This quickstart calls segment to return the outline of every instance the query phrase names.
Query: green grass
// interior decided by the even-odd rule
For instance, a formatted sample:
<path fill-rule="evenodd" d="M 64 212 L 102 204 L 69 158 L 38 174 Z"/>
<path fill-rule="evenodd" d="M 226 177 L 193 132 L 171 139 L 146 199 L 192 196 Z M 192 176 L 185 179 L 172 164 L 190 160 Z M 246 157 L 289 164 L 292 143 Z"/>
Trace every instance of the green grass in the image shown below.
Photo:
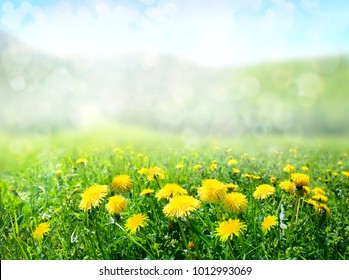
<path fill-rule="evenodd" d="M 349 222 L 348 218 L 349 178 L 341 173 L 349 170 L 348 147 L 344 139 L 334 138 L 320 139 L 260 138 L 226 139 L 197 139 L 111 125 L 92 130 L 63 132 L 52 136 L 8 135 L 2 138 L 0 222 L 1 226 L 0 245 L 1 259 L 349 259 Z M 152 188 L 156 191 L 167 183 L 178 183 L 192 196 L 199 199 L 198 191 L 203 179 L 213 178 L 225 183 L 235 183 L 248 200 L 248 208 L 242 213 L 234 214 L 223 210 L 221 202 L 217 204 L 202 202 L 201 207 L 186 219 L 169 219 L 161 211 L 168 201 L 155 199 L 154 195 L 146 196 L 139 195 L 144 188 Z M 127 174 L 132 178 L 133 184 L 132 192 L 122 194 L 128 201 L 127 209 L 119 215 L 109 215 L 105 206 L 112 192 L 91 212 L 84 212 L 79 207 L 82 193 L 90 186 L 97 184 L 110 186 L 113 177 L 120 174 Z M 293 165 L 297 172 L 307 173 L 310 177 L 309 188 L 320 187 L 325 191 L 331 213 L 329 217 L 318 212 L 304 201 L 312 196 L 301 198 L 297 219 L 292 219 L 295 213 L 296 197 L 280 188 L 279 183 L 290 178 L 290 174 L 282 170 L 287 163 Z M 223 243 L 215 233 L 219 223 L 230 218 L 242 220 L 247 226 L 247 231 Z M 125 221 L 135 213 L 142 213 L 150 217 L 147 225 L 134 235 L 125 230 Z M 256 200 L 253 196 L 256 187 L 262 184 L 270 184 L 270 177 L 276 177 L 275 194 L 264 200 Z M 158 166 L 166 172 L 165 179 L 153 182 L 137 172 L 140 168 Z M 40 240 L 33 239 L 33 231 L 40 222 L 49 222 L 52 229 Z M 261 222 L 268 215 L 278 216 L 279 223 L 265 235 L 261 228 Z M 75 163 L 80 157 L 88 160 L 87 165 Z M 239 162 L 232 167 L 227 164 L 231 157 Z M 217 161 L 217 170 L 210 170 L 211 161 Z M 245 178 L 244 174 L 259 175 L 259 179 Z M 203 165 L 202 171 L 192 168 L 198 163 Z M 240 169 L 238 175 L 232 172 L 233 167 Z M 302 171 L 303 166 L 309 167 L 309 172 Z M 184 165 L 182 169 L 175 167 L 180 163 Z M 54 174 L 61 169 L 62 175 Z"/>

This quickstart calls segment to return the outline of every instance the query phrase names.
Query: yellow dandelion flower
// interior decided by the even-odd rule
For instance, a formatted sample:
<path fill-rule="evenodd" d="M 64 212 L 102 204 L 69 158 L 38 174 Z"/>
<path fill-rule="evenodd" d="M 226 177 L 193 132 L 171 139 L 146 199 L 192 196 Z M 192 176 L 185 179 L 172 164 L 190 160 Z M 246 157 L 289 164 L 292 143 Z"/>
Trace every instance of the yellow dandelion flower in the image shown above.
<path fill-rule="evenodd" d="M 43 222 L 45 223 L 40 223 L 36 228 L 33 233 L 33 238 L 39 240 L 37 239 L 42 239 L 44 235 L 48 233 L 50 230 L 50 224 L 47 222 Z"/>
<path fill-rule="evenodd" d="M 147 176 L 147 180 L 150 182 L 154 182 L 156 180 L 164 180 L 165 176 L 165 172 L 160 168 L 156 166 L 149 168 L 146 173 Z"/>
<path fill-rule="evenodd" d="M 282 189 L 288 193 L 294 193 L 296 189 L 296 188 L 295 184 L 288 180 L 280 182 L 280 184 L 279 184 Z"/>
<path fill-rule="evenodd" d="M 86 189 L 82 195 L 82 198 L 80 203 L 79 208 L 85 211 L 87 211 L 91 209 L 91 207 L 95 207 L 99 206 L 103 198 L 108 195 L 109 190 L 108 186 L 102 185 L 95 185 Z"/>
<path fill-rule="evenodd" d="M 330 208 L 325 204 L 315 200 L 311 199 L 305 201 L 307 202 L 307 203 L 313 206 L 317 214 L 321 215 L 325 214 L 327 218 L 328 217 L 330 216 Z"/>
<path fill-rule="evenodd" d="M 336 177 L 340 174 L 337 172 L 333 172 L 333 176 Z"/>
<path fill-rule="evenodd" d="M 235 214 L 245 211 L 247 208 L 247 204 L 248 204 L 246 196 L 244 194 L 237 192 L 233 192 L 226 195 L 223 200 L 223 208 L 227 211 L 231 212 Z"/>
<path fill-rule="evenodd" d="M 110 197 L 107 204 L 106 203 L 106 208 L 109 214 L 119 214 L 124 211 L 127 207 L 127 202 L 125 198 L 119 195 L 115 195 L 115 196 Z"/>
<path fill-rule="evenodd" d="M 178 195 L 187 194 L 187 191 L 177 184 L 173 183 L 169 183 L 167 184 L 159 190 L 155 196 L 158 200 L 163 199 L 169 199 L 173 197 Z"/>
<path fill-rule="evenodd" d="M 198 188 L 198 193 L 200 200 L 213 203 L 217 202 L 221 199 L 226 195 L 227 189 L 225 185 L 223 183 L 216 179 L 207 179 L 202 181 L 202 186 Z"/>
<path fill-rule="evenodd" d="M 197 164 L 194 166 L 194 170 L 201 170 L 203 168 L 202 164 Z"/>
<path fill-rule="evenodd" d="M 289 173 L 295 171 L 295 167 L 289 164 L 285 164 L 287 165 L 282 169 L 286 172 Z"/>
<path fill-rule="evenodd" d="M 197 210 L 200 206 L 201 205 L 200 201 L 191 196 L 187 195 L 179 195 L 174 197 L 170 200 L 170 201 L 163 209 L 163 213 L 164 213 L 166 217 L 173 218 L 185 217 L 189 216 L 190 213 Z"/>
<path fill-rule="evenodd" d="M 327 202 L 328 201 L 328 197 L 322 194 L 316 194 L 312 196 L 312 199 L 323 202 Z"/>
<path fill-rule="evenodd" d="M 212 163 L 210 166 L 210 169 L 213 171 L 217 169 L 217 164 L 216 163 Z"/>
<path fill-rule="evenodd" d="M 261 177 L 260 176 L 246 173 L 242 175 L 244 176 L 242 177 L 251 179 L 255 180 L 259 180 Z"/>
<path fill-rule="evenodd" d="M 86 158 L 78 158 L 80 159 L 76 160 L 76 164 L 81 164 L 86 165 L 88 161 Z"/>
<path fill-rule="evenodd" d="M 148 168 L 142 168 L 137 171 L 139 173 L 137 174 L 143 175 L 147 173 L 148 172 Z"/>
<path fill-rule="evenodd" d="M 129 175 L 121 174 L 123 175 L 118 175 L 113 178 L 111 184 L 112 190 L 117 193 L 120 192 L 125 192 L 130 190 L 132 186 L 132 181 Z"/>
<path fill-rule="evenodd" d="M 277 178 L 273 177 L 271 177 L 270 180 L 269 180 L 271 184 L 275 184 L 277 182 Z"/>
<path fill-rule="evenodd" d="M 145 188 L 147 189 L 142 190 L 140 194 L 140 196 L 148 196 L 154 192 L 154 190 L 150 188 Z"/>
<path fill-rule="evenodd" d="M 239 162 L 235 159 L 230 159 L 227 164 L 230 166 L 235 165 Z"/>
<path fill-rule="evenodd" d="M 225 184 L 226 189 L 230 191 L 234 191 L 232 192 L 238 191 L 239 188 L 238 185 L 231 183 L 227 184 Z"/>
<path fill-rule="evenodd" d="M 308 172 L 309 170 L 310 169 L 306 166 L 302 166 L 301 168 L 304 172 Z"/>
<path fill-rule="evenodd" d="M 218 227 L 216 227 L 216 231 L 215 236 L 221 237 L 220 238 L 220 240 L 224 242 L 228 240 L 228 239 L 232 239 L 234 235 L 238 237 L 239 235 L 244 233 L 245 232 L 247 228 L 246 224 L 238 219 L 230 219 L 227 221 L 219 222 Z"/>
<path fill-rule="evenodd" d="M 130 232 L 131 234 L 135 234 L 136 232 L 140 230 L 140 228 L 144 227 L 147 225 L 147 221 L 149 220 L 148 216 L 144 214 L 134 214 L 133 216 L 127 219 L 125 226 L 126 230 Z"/>
<path fill-rule="evenodd" d="M 62 174 L 62 170 L 57 170 L 54 172 L 56 176 L 60 177 Z"/>
<path fill-rule="evenodd" d="M 325 195 L 325 191 L 322 189 L 318 187 L 315 187 L 313 190 L 313 192 L 316 196 L 318 194 Z"/>
<path fill-rule="evenodd" d="M 318 202 L 312 199 L 305 200 L 306 204 L 307 202 L 308 204 L 314 206 L 312 207 L 317 207 L 318 206 Z"/>
<path fill-rule="evenodd" d="M 337 165 L 340 166 L 344 165 L 343 164 L 343 162 L 342 161 L 338 161 Z"/>
<path fill-rule="evenodd" d="M 272 216 L 270 215 L 266 217 L 261 224 L 262 229 L 265 234 L 271 229 L 278 224 L 278 220 L 276 216 Z"/>
<path fill-rule="evenodd" d="M 184 165 L 183 163 L 179 163 L 176 165 L 176 169 L 180 169 L 179 170 L 183 169 Z"/>
<path fill-rule="evenodd" d="M 137 156 L 137 158 L 143 158 L 145 156 L 141 153 L 139 153 L 135 156 Z"/>
<path fill-rule="evenodd" d="M 342 175 L 344 175 L 344 176 L 349 178 L 349 172 L 347 171 L 342 171 Z"/>
<path fill-rule="evenodd" d="M 272 186 L 267 184 L 263 184 L 256 187 L 255 193 L 254 191 L 253 196 L 253 197 L 257 199 L 264 199 L 268 197 L 273 194 L 274 194 L 275 190 L 276 189 Z"/>
<path fill-rule="evenodd" d="M 234 169 L 232 170 L 234 174 L 236 174 L 240 173 L 240 170 L 236 168 L 232 168 Z"/>
<path fill-rule="evenodd" d="M 300 187 L 307 186 L 310 180 L 310 179 L 309 175 L 301 173 L 295 173 L 291 174 L 291 180 L 294 184 L 295 182 L 296 187 Z"/>

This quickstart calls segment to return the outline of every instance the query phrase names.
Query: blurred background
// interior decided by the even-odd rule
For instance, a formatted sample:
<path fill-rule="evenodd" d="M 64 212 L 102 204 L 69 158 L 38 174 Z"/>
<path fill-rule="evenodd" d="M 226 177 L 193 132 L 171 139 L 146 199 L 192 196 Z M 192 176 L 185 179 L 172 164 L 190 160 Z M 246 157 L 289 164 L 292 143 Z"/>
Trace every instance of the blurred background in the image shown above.
<path fill-rule="evenodd" d="M 14 133 L 52 133 L 65 129 L 77 128 L 107 122 L 113 122 L 193 135 L 238 136 L 249 134 L 257 136 L 270 135 L 348 135 L 349 128 L 349 1 L 286 0 L 208 1 L 161 0 L 101 1 L 0 1 L 0 131 Z"/>

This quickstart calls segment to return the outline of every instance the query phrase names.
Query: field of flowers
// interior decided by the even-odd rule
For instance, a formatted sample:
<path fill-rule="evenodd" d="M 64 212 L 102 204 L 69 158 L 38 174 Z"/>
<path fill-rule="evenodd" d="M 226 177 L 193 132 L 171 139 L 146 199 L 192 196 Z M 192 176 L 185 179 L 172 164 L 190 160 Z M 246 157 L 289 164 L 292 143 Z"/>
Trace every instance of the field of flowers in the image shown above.
<path fill-rule="evenodd" d="M 179 141 L 157 140 L 153 143 L 147 138 L 142 138 L 131 145 L 116 138 L 109 142 L 98 141 L 92 145 L 68 138 L 64 145 L 58 143 L 37 147 L 39 152 L 26 155 L 25 150 L 16 163 L 2 172 L 0 185 L 1 189 L 0 220 L 1 226 L 0 245 L 1 259 L 207 259 L 349 259 L 349 159 L 346 147 L 336 147 L 334 140 L 328 145 L 295 145 L 284 144 L 254 148 L 240 140 L 190 144 Z"/>

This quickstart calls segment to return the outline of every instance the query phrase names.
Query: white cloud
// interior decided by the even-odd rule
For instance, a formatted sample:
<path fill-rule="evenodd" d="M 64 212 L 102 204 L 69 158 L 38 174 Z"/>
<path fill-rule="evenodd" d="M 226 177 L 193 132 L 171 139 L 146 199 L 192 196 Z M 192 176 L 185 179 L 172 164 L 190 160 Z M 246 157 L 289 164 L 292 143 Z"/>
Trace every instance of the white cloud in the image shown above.
<path fill-rule="evenodd" d="M 217 2 L 208 0 L 176 1 L 167 0 L 153 1 L 144 0 L 140 6 L 125 6 L 127 4 L 104 1 L 100 2 L 86 1 L 84 6 L 72 7 L 72 2 L 65 1 L 48 8 L 35 7 L 28 2 L 24 2 L 16 8 L 9 0 L 2 5 L 2 11 L 1 22 L 8 30 L 16 32 L 23 40 L 40 49 L 56 54 L 102 55 L 109 56 L 114 54 L 138 52 L 167 53 L 183 56 L 197 62 L 207 64 L 242 63 L 264 58 L 286 55 L 292 53 L 292 46 L 288 46 L 288 33 L 294 32 L 297 8 L 293 2 L 285 0 L 273 0 L 268 9 L 262 8 L 263 0 L 235 1 L 222 0 Z M 304 24 L 305 33 L 312 38 L 322 31 L 310 24 Z M 303 0 L 301 7 L 305 9 L 313 9 L 318 7 L 318 2 L 311 0 Z M 26 20 L 27 15 L 31 17 L 32 21 Z"/>

